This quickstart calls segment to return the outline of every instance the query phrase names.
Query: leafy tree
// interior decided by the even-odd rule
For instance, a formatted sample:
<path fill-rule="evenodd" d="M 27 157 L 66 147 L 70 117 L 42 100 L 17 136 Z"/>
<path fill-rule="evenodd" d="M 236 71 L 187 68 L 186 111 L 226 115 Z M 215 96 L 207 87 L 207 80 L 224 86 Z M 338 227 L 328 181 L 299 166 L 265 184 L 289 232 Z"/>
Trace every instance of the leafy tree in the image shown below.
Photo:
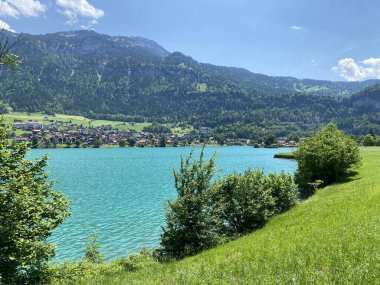
<path fill-rule="evenodd" d="M 132 138 L 128 138 L 127 141 L 127 142 L 130 147 L 134 147 L 136 144 L 136 140 Z"/>
<path fill-rule="evenodd" d="M 53 145 L 50 140 L 45 140 L 44 143 L 45 148 L 51 148 Z"/>
<path fill-rule="evenodd" d="M 165 136 L 161 136 L 159 143 L 159 147 L 166 147 L 166 140 Z"/>
<path fill-rule="evenodd" d="M 352 170 L 360 164 L 361 159 L 356 141 L 349 136 L 347 136 L 340 130 L 334 124 L 330 123 L 318 131 L 317 133 L 301 142 L 299 147 L 295 152 L 295 157 L 298 163 L 298 168 L 295 174 L 296 181 L 301 187 L 308 188 L 309 183 L 313 183 L 318 180 L 322 180 L 325 184 L 329 184 L 335 182 L 339 179 L 347 176 L 351 170 Z"/>
<path fill-rule="evenodd" d="M 72 142 L 68 140 L 66 143 L 66 148 L 71 148 Z"/>
<path fill-rule="evenodd" d="M 374 146 L 376 145 L 376 141 L 373 135 L 369 134 L 367 134 L 364 138 L 362 142 L 363 146 Z"/>
<path fill-rule="evenodd" d="M 264 139 L 265 146 L 269 146 L 275 143 L 277 139 L 276 138 L 273 134 L 269 134 L 271 135 L 266 136 L 265 141 Z"/>
<path fill-rule="evenodd" d="M 40 280 L 47 262 L 54 254 L 54 245 L 46 241 L 51 234 L 52 230 L 59 226 L 70 214 L 68 200 L 60 193 L 53 189 L 53 183 L 47 181 L 47 175 L 44 169 L 47 164 L 47 157 L 45 156 L 35 161 L 25 159 L 28 149 L 27 144 L 16 144 L 12 149 L 8 149 L 8 127 L 0 127 L 0 231 L 1 235 L 0 242 L 0 283 L 11 284 L 33 284 Z M 1 121 L 0 126 L 5 122 Z"/>
<path fill-rule="evenodd" d="M 289 142 L 290 141 L 298 142 L 300 141 L 299 136 L 293 133 L 291 135 L 290 133 L 287 137 L 287 141 Z"/>
<path fill-rule="evenodd" d="M 192 159 L 193 150 L 187 158 L 182 158 L 179 171 L 174 171 L 175 186 L 178 196 L 176 200 L 168 202 L 166 216 L 167 224 L 161 237 L 161 253 L 164 257 L 178 259 L 186 256 L 195 254 L 216 244 L 218 239 L 218 231 L 217 222 L 212 213 L 212 208 L 209 202 L 209 197 L 211 181 L 215 171 L 215 159 L 214 155 L 209 161 L 204 161 L 204 149 L 202 149 L 199 160 Z"/>
<path fill-rule="evenodd" d="M 122 148 L 127 146 L 127 141 L 123 139 L 124 140 L 120 140 L 119 143 L 119 147 L 123 147 Z"/>
<path fill-rule="evenodd" d="M 144 127 L 142 131 L 144 132 L 155 133 L 171 133 L 171 129 L 163 125 L 157 124 L 158 123 L 153 123 L 152 125 Z"/>
<path fill-rule="evenodd" d="M 93 147 L 96 148 L 100 148 L 100 147 L 103 143 L 101 139 L 96 139 L 98 140 L 95 140 Z"/>
<path fill-rule="evenodd" d="M 75 142 L 75 148 L 80 148 L 81 142 L 78 138 Z"/>
<path fill-rule="evenodd" d="M 19 37 L 12 41 L 8 35 L 8 31 L 4 30 L 6 29 L 1 29 L 0 32 L 0 66 L 4 66 L 8 68 L 13 70 L 16 69 L 20 62 L 19 57 L 11 52 L 11 49 L 16 45 L 20 38 Z"/>
<path fill-rule="evenodd" d="M 37 136 L 33 136 L 32 140 L 31 141 L 31 148 L 38 148 L 39 146 L 39 142 L 40 144 L 39 138 Z"/>
<path fill-rule="evenodd" d="M 103 262 L 104 256 L 100 251 L 101 247 L 98 243 L 98 236 L 99 235 L 95 234 L 91 236 L 90 236 L 86 247 L 84 256 L 85 260 L 91 263 L 96 263 L 98 264 Z"/>

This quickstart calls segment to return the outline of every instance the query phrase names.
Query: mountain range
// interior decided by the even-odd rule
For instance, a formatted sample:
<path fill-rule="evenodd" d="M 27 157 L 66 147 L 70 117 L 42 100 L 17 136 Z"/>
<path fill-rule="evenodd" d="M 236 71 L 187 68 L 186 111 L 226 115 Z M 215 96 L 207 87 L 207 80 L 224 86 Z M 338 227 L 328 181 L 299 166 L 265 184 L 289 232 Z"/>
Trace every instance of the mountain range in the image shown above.
<path fill-rule="evenodd" d="M 241 68 L 227 67 L 201 63 L 179 52 L 171 53 L 155 42 L 141 37 L 108 36 L 91 31 L 68 31 L 51 34 L 39 35 L 22 34 L 13 51 L 20 56 L 22 62 L 16 72 L 0 69 L 0 99 L 13 111 L 79 114 L 93 118 L 114 119 L 139 122 L 144 121 L 163 123 L 179 122 L 189 124 L 195 127 L 204 126 L 213 128 L 216 135 L 231 137 L 237 136 L 253 138 L 266 133 L 285 135 L 290 132 L 303 133 L 314 130 L 323 124 L 333 121 L 348 133 L 365 134 L 370 128 L 380 134 L 380 80 L 369 80 L 361 82 L 338 82 L 270 76 L 251 72 Z M 8 36 L 16 38 L 16 33 Z"/>

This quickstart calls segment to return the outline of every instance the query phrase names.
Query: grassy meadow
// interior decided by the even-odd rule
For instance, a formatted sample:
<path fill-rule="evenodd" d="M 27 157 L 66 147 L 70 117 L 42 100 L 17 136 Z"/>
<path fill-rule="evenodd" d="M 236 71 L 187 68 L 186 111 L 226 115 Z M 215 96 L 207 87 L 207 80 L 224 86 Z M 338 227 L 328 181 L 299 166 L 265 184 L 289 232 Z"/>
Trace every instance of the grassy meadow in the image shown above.
<path fill-rule="evenodd" d="M 41 122 L 47 124 L 54 122 L 69 122 L 76 125 L 82 125 L 85 127 L 98 127 L 108 125 L 110 125 L 114 128 L 120 130 L 132 130 L 137 132 L 141 132 L 144 127 L 152 125 L 150 122 L 137 123 L 133 122 L 114 121 L 106 120 L 94 120 L 81 116 L 61 114 L 49 115 L 41 113 L 32 113 L 16 112 L 12 112 L 3 115 L 5 119 L 9 122 L 13 123 L 26 122 L 30 120 L 35 121 Z M 173 133 L 181 135 L 189 132 L 193 130 L 190 126 L 183 128 L 177 126 L 173 124 L 165 124 L 165 126 L 169 127 Z M 15 135 L 19 135 L 24 132 L 19 130 Z"/>
<path fill-rule="evenodd" d="M 81 284 L 102 284 L 106 285 L 119 284 L 379 284 L 380 274 L 380 148 L 361 148 L 363 163 L 359 170 L 347 181 L 321 189 L 313 196 L 282 215 L 275 217 L 263 228 L 251 234 L 184 260 L 165 264 L 154 262 L 141 269 L 131 272 L 116 268 L 111 274 L 102 274 L 100 269 L 91 279 L 83 280 Z M 112 264 L 99 266 L 112 266 Z"/>

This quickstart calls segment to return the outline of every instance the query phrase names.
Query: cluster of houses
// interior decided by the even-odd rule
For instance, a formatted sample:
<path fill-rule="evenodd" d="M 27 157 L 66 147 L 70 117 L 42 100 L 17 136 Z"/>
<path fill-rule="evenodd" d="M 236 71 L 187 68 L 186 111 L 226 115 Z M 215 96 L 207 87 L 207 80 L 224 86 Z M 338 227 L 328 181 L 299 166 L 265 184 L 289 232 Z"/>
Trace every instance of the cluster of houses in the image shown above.
<path fill-rule="evenodd" d="M 206 127 L 202 127 L 196 132 L 194 131 L 188 134 L 181 135 L 169 133 L 160 133 L 160 134 L 144 132 L 137 132 L 133 130 L 118 130 L 110 125 L 106 125 L 98 127 L 86 127 L 68 122 L 54 121 L 47 124 L 31 121 L 25 122 L 16 122 L 13 126 L 14 131 L 11 138 L 18 142 L 26 142 L 30 143 L 32 147 L 54 147 L 58 145 L 88 147 L 99 146 L 103 144 L 112 146 L 123 145 L 121 142 L 128 145 L 141 147 L 148 146 L 182 146 L 207 143 L 208 144 L 218 144 L 212 137 L 208 135 L 212 130 Z M 256 145 L 253 141 L 245 139 L 227 139 L 222 143 L 225 145 Z M 292 141 L 288 141 L 284 138 L 279 138 L 275 147 L 292 147 L 296 146 L 296 142 Z M 21 129 L 21 133 L 16 131 Z M 260 147 L 265 145 L 259 145 Z"/>
<path fill-rule="evenodd" d="M 110 125 L 106 125 L 98 127 L 86 127 L 66 122 L 59 122 L 48 124 L 44 124 L 40 122 L 30 121 L 23 123 L 15 123 L 13 126 L 13 131 L 11 138 L 18 142 L 29 142 L 34 147 L 52 147 L 59 145 L 90 147 L 101 144 L 110 145 L 119 145 L 122 140 L 135 146 L 158 146 L 164 138 L 165 145 L 186 145 L 193 142 L 195 138 L 195 134 L 180 135 L 168 133 L 158 134 L 143 132 L 136 132 L 133 130 L 118 130 Z M 16 136 L 17 130 L 21 130 L 20 134 Z"/>

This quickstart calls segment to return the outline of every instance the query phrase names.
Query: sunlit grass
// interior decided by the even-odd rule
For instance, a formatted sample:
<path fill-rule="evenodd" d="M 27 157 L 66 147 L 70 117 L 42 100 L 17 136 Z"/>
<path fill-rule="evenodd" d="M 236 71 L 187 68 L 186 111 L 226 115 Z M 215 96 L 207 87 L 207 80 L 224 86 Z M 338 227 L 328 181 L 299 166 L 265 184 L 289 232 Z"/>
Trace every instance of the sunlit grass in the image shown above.
<path fill-rule="evenodd" d="M 76 125 L 82 125 L 85 127 L 98 127 L 102 126 L 111 125 L 114 129 L 130 131 L 141 132 L 144 127 L 151 125 L 151 123 L 149 122 L 136 123 L 134 122 L 112 121 L 108 120 L 92 120 L 88 118 L 81 116 L 69 115 L 61 114 L 49 115 L 41 113 L 31 113 L 17 112 L 13 112 L 4 115 L 7 121 L 14 123 L 23 123 L 29 121 L 28 120 L 41 122 L 45 124 L 50 124 L 54 122 L 69 122 Z M 193 129 L 189 127 L 184 128 L 184 129 L 176 127 L 173 125 L 168 125 L 168 127 L 172 128 L 172 132 L 178 134 L 184 134 L 189 132 Z"/>

